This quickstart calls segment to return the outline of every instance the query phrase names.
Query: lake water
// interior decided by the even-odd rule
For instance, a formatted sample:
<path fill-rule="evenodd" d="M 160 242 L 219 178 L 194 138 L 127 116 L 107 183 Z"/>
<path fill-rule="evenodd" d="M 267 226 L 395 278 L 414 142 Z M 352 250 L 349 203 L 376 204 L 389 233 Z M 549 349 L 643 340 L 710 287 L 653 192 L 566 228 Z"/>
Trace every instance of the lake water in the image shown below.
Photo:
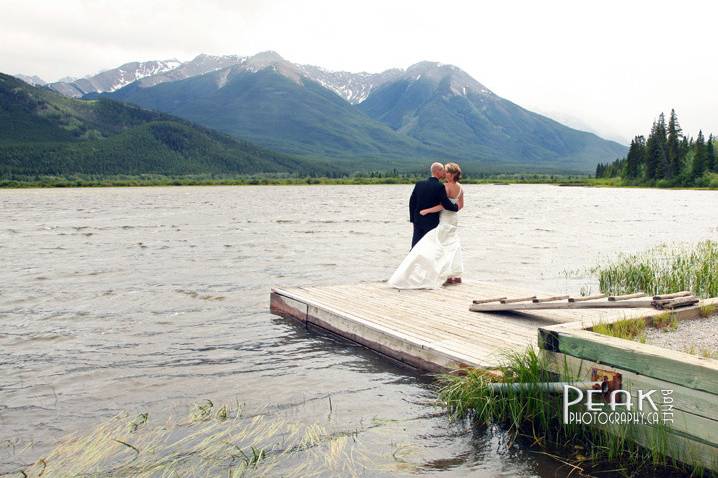
<path fill-rule="evenodd" d="M 172 413 L 183 415 L 197 401 L 241 402 L 247 415 L 263 414 L 305 424 L 319 423 L 335 432 L 352 432 L 356 454 L 370 456 L 364 473 L 369 476 L 400 473 L 455 476 L 481 471 L 488 475 L 553 476 L 563 473 L 552 460 L 518 447 L 507 452 L 499 437 L 450 420 L 436 404 L 432 382 L 349 343 L 318 335 L 268 313 L 269 287 L 346 283 L 387 278 L 409 248 L 411 232 L 406 209 L 410 186 L 293 186 L 287 187 L 220 187 L 0 190 L 0 471 L 9 471 L 36 460 L 65 434 L 90 430 L 119 411 L 148 412 L 151 420 Z M 571 188 L 541 185 L 466 185 L 466 208 L 459 214 L 467 277 L 562 293 L 577 293 L 581 287 L 597 289 L 591 278 L 566 278 L 563 272 L 589 266 L 620 251 L 638 251 L 662 242 L 718 239 L 718 193 L 706 191 Z"/>

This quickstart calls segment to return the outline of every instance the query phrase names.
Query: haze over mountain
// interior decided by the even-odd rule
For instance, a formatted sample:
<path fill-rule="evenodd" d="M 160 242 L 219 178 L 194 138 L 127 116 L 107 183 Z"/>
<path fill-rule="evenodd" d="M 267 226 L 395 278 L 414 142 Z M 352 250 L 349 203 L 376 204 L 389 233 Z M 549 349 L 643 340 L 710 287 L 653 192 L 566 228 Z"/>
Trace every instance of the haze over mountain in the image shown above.
<path fill-rule="evenodd" d="M 11 76 L 0 73 L 0 178 L 5 179 L 41 175 L 60 176 L 81 174 L 98 176 L 154 174 L 162 175 L 287 173 L 314 174 L 334 174 L 336 168 L 319 163 L 300 160 L 274 152 L 162 113 L 149 111 L 106 99 L 91 101 L 68 98 L 48 89 L 34 87 Z"/>
<path fill-rule="evenodd" d="M 14 76 L 29 84 L 33 86 L 44 86 L 46 83 L 43 79 L 38 76 L 34 75 L 30 76 L 22 74 L 15 74 Z"/>
<path fill-rule="evenodd" d="M 396 131 L 416 139 L 425 144 L 453 152 L 458 156 L 486 161 L 492 159 L 519 167 L 526 164 L 539 165 L 561 164 L 565 169 L 583 169 L 598 157 L 619 157 L 625 152 L 625 147 L 599 138 L 593 134 L 572 129 L 541 115 L 534 113 L 498 96 L 466 73 L 455 66 L 432 62 L 422 62 L 411 66 L 398 78 L 379 87 L 358 107 L 368 115 L 388 125 Z"/>
<path fill-rule="evenodd" d="M 431 159 L 461 161 L 469 170 L 493 172 L 502 170 L 547 171 L 592 171 L 597 163 L 625 155 L 626 147 L 590 133 L 575 130 L 499 97 L 458 67 L 431 62 L 421 62 L 405 70 L 395 69 L 376 74 L 327 71 L 319 67 L 292 63 L 274 52 L 265 52 L 249 57 L 213 57 L 202 55 L 176 69 L 149 76 L 109 94 L 113 98 L 182 117 L 277 150 L 293 154 L 349 162 L 357 169 L 407 167 Z"/>

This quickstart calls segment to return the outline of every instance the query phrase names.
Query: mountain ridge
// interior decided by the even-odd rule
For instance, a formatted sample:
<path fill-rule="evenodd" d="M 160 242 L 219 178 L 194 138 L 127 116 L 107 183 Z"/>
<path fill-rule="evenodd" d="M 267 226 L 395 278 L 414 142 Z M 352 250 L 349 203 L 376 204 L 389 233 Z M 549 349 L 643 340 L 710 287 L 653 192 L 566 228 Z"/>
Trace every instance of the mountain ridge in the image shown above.
<path fill-rule="evenodd" d="M 604 140 L 593 134 L 575 130 L 544 116 L 529 111 L 495 94 L 456 66 L 429 62 L 421 62 L 408 68 L 402 77 L 377 89 L 367 100 L 357 106 L 368 115 L 423 143 L 453 151 L 458 155 L 485 161 L 500 152 L 505 160 L 516 163 L 524 161 L 536 165 L 559 162 L 568 168 L 590 169 L 590 161 L 597 157 L 620 157 L 625 151 L 625 147 L 614 142 Z"/>
<path fill-rule="evenodd" d="M 625 147 L 592 134 L 575 130 L 543 116 L 529 111 L 495 94 L 487 87 L 456 66 L 435 62 L 419 62 L 404 69 L 388 70 L 377 76 L 336 72 L 288 61 L 275 52 L 267 50 L 251 57 L 237 57 L 229 66 L 176 81 L 165 81 L 149 86 L 140 81 L 108 95 L 113 98 L 182 117 L 289 154 L 340 161 L 354 161 L 359 169 L 401 166 L 430 159 L 463 161 L 471 171 L 492 169 L 592 171 L 598 162 L 625 154 Z M 317 88 L 338 97 L 339 104 Z"/>
<path fill-rule="evenodd" d="M 85 99 L 105 96 L 177 116 L 287 154 L 353 164 L 354 170 L 385 169 L 424 162 L 430 159 L 463 161 L 470 170 L 560 171 L 591 172 L 597 163 L 612 160 L 625 154 L 625 146 L 567 126 L 501 98 L 466 72 L 453 65 L 428 61 L 418 62 L 404 69 L 392 69 L 377 73 L 356 73 L 331 71 L 317 66 L 295 63 L 270 50 L 250 56 L 201 54 L 190 60 L 148 75 L 113 91 L 84 93 Z M 118 72 L 114 69 L 109 71 L 116 79 Z"/>
<path fill-rule="evenodd" d="M 89 93 L 111 92 L 143 78 L 167 72 L 179 67 L 182 63 L 174 59 L 169 60 L 157 60 L 141 62 L 130 62 L 115 68 L 109 69 L 93 75 L 78 79 L 48 83 L 48 87 L 66 96 L 78 98 Z"/>
<path fill-rule="evenodd" d="M 267 61 L 266 56 L 203 75 L 144 88 L 139 85 L 131 85 L 106 96 L 154 110 L 163 111 L 254 142 L 288 154 L 328 159 L 348 164 L 358 160 L 362 166 L 356 169 L 377 168 L 383 169 L 389 161 L 405 165 L 432 158 L 455 159 L 396 133 L 383 124 L 373 121 L 333 92 L 302 76 L 299 70 L 290 63 L 283 61 Z"/>
<path fill-rule="evenodd" d="M 295 174 L 299 172 L 307 175 L 336 174 L 338 169 L 319 162 L 309 162 L 274 152 L 162 113 L 144 110 L 138 107 L 104 99 L 89 101 L 65 97 L 49 89 L 34 87 L 14 77 L 0 73 L 0 177 L 6 179 L 10 177 L 47 175 L 56 176 L 79 174 L 94 175 L 131 175 L 148 174 L 171 175 L 204 174 L 245 174 L 268 173 Z"/>

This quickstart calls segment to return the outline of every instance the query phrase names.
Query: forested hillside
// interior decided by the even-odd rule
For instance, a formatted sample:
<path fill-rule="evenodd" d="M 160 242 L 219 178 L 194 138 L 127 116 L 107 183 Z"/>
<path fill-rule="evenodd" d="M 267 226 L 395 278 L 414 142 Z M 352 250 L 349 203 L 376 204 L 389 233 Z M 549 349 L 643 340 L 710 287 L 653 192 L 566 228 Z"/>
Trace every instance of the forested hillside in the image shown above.
<path fill-rule="evenodd" d="M 4 179 L 29 176 L 98 175 L 117 175 L 162 174 L 160 175 L 282 173 L 308 175 L 336 175 L 337 169 L 325 163 L 297 159 L 285 154 L 277 153 L 162 113 L 152 112 L 106 99 L 80 100 L 65 97 L 48 89 L 34 87 L 9 75 L 0 74 L 0 178 Z"/>

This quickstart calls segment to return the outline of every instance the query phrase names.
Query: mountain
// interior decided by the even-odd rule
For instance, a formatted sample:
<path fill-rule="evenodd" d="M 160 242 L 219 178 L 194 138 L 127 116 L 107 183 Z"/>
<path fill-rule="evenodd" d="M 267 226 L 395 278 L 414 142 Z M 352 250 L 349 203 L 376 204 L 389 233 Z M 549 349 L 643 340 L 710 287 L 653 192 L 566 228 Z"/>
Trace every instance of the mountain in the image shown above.
<path fill-rule="evenodd" d="M 138 82 L 104 96 L 154 110 L 165 112 L 290 154 L 329 159 L 356 165 L 358 169 L 385 168 L 388 163 L 408 165 L 430 158 L 453 159 L 438 149 L 428 148 L 416 140 L 396 132 L 387 126 L 371 119 L 343 98 L 305 75 L 301 67 L 285 60 L 273 52 L 264 52 L 243 60 L 238 64 L 202 75 L 147 87 Z"/>
<path fill-rule="evenodd" d="M 330 71 L 317 66 L 295 64 L 294 67 L 304 76 L 318 83 L 334 92 L 352 104 L 356 104 L 366 99 L 374 89 L 389 81 L 398 77 L 403 73 L 401 69 L 393 69 L 378 73 L 353 73 L 342 71 Z M 217 56 L 202 54 L 187 62 L 179 63 L 174 68 L 164 69 L 148 75 L 137 75 L 139 83 L 143 88 L 171 81 L 175 81 L 201 75 L 235 65 L 240 65 L 247 61 L 250 57 L 234 55 L 225 55 Z M 52 88 L 68 96 L 77 96 L 78 90 L 84 90 L 83 94 L 100 93 L 108 91 L 113 91 L 118 88 L 111 89 L 95 86 L 86 82 L 71 78 L 52 84 Z M 121 69 L 128 70 L 132 64 L 128 64 L 111 71 Z M 274 52 L 267 52 L 259 55 L 279 56 Z M 62 83 L 73 83 L 71 86 Z"/>
<path fill-rule="evenodd" d="M 124 64 L 116 68 L 105 71 L 89 77 L 67 81 L 56 82 L 48 84 L 50 88 L 68 97 L 81 97 L 88 93 L 111 92 L 143 78 L 168 72 L 183 64 L 176 60 L 160 61 L 133 62 Z"/>
<path fill-rule="evenodd" d="M 174 60 L 139 62 L 131 62 L 86 78 L 78 79 L 69 77 L 53 83 L 47 84 L 50 88 L 66 96 L 78 98 L 87 95 L 114 91 L 136 81 L 144 87 L 153 86 L 164 82 L 175 81 L 203 74 L 230 66 L 242 63 L 247 58 L 233 55 L 216 56 L 201 54 L 186 63 Z"/>
<path fill-rule="evenodd" d="M 297 65 L 298 69 L 303 75 L 329 89 L 343 98 L 351 104 L 358 104 L 365 100 L 375 89 L 388 82 L 396 79 L 402 75 L 402 70 L 398 69 L 392 69 L 379 73 L 353 73 L 342 71 L 337 72 L 326 70 L 320 67 L 309 65 Z"/>
<path fill-rule="evenodd" d="M 182 63 L 174 69 L 148 76 L 140 79 L 138 84 L 144 87 L 148 87 L 171 81 L 175 81 L 201 75 L 235 65 L 243 63 L 248 58 L 235 55 L 230 55 L 216 56 L 204 54 L 200 54 L 192 60 Z"/>
<path fill-rule="evenodd" d="M 174 117 L 105 99 L 91 101 L 68 98 L 48 89 L 34 87 L 9 75 L 0 74 L 0 178 L 41 175 L 129 175 L 150 174 L 173 175 L 200 174 L 253 174 L 262 172 L 273 173 L 329 174 L 336 173 L 335 167 L 300 160 L 264 149 Z"/>
<path fill-rule="evenodd" d="M 408 68 L 401 77 L 380 86 L 358 107 L 370 117 L 389 126 L 394 130 L 430 146 L 453 152 L 468 162 L 477 161 L 484 163 L 495 162 L 518 167 L 529 165 L 548 168 L 559 166 L 565 169 L 590 171 L 600 158 L 624 156 L 627 148 L 617 143 L 604 140 L 594 134 L 572 129 L 541 115 L 529 111 L 499 96 L 455 66 L 431 62 L 421 62 Z"/>
<path fill-rule="evenodd" d="M 18 78 L 27 83 L 34 86 L 42 86 L 46 84 L 46 82 L 41 78 L 35 75 L 30 76 L 21 74 L 16 74 L 15 77 Z"/>
<path fill-rule="evenodd" d="M 470 171 L 499 171 L 592 172 L 597 164 L 625 155 L 625 146 L 567 126 L 521 107 L 497 95 L 456 66 L 421 61 L 405 70 L 394 69 L 379 73 L 332 72 L 316 66 L 291 63 L 274 52 L 264 52 L 251 57 L 201 55 L 170 70 L 148 76 L 108 94 L 112 98 L 171 114 L 289 154 L 349 163 L 357 170 L 418 167 L 429 159 L 461 161 Z"/>

